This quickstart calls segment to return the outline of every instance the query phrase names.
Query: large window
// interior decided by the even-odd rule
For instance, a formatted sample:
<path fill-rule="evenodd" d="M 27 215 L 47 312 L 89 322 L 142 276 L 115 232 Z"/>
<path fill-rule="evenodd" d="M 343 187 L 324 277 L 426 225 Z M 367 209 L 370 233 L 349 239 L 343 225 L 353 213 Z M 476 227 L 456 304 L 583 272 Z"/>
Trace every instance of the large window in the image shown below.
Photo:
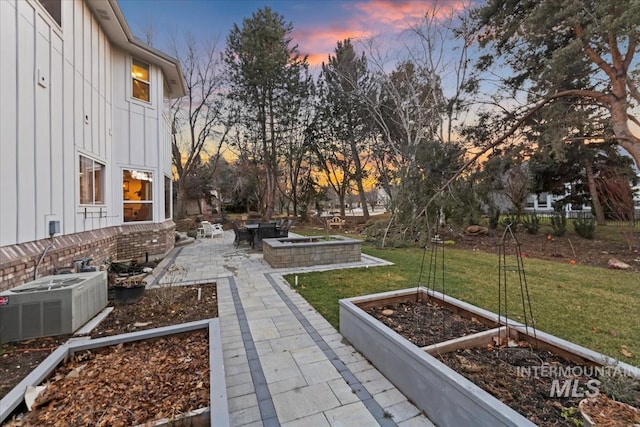
<path fill-rule="evenodd" d="M 153 192 L 152 186 L 153 178 L 151 172 L 132 170 L 123 170 L 123 216 L 124 222 L 141 221 L 153 221 Z"/>
<path fill-rule="evenodd" d="M 137 99 L 149 102 L 150 100 L 150 86 L 149 65 L 136 59 L 132 59 L 132 96 Z"/>
<path fill-rule="evenodd" d="M 88 157 L 81 155 L 79 157 L 79 186 L 80 194 L 79 198 L 80 204 L 87 205 L 100 205 L 104 204 L 104 186 L 105 166 L 102 164 Z"/>
<path fill-rule="evenodd" d="M 50 15 L 56 22 L 61 27 L 61 0 L 39 0 L 40 4 L 45 8 Z"/>

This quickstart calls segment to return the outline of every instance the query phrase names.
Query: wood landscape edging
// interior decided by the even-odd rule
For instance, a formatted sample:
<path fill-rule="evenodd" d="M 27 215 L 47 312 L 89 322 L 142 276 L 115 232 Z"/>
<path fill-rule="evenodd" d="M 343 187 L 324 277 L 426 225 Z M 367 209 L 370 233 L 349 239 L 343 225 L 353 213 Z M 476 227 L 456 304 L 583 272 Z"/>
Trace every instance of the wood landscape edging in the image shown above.
<path fill-rule="evenodd" d="M 0 423 L 6 421 L 13 411 L 24 399 L 24 392 L 28 386 L 36 386 L 42 383 L 63 361 L 77 352 L 126 343 L 150 339 L 208 328 L 209 336 L 210 390 L 210 400 L 208 414 L 211 425 L 226 427 L 230 425 L 227 401 L 226 385 L 222 351 L 219 318 L 209 319 L 129 333 L 93 339 L 88 338 L 72 339 L 59 347 L 52 353 L 0 401 Z M 164 425 L 160 419 L 160 424 L 155 423 L 151 425 Z M 193 413 L 204 412 L 199 409 Z M 166 420 L 168 426 L 171 420 Z"/>

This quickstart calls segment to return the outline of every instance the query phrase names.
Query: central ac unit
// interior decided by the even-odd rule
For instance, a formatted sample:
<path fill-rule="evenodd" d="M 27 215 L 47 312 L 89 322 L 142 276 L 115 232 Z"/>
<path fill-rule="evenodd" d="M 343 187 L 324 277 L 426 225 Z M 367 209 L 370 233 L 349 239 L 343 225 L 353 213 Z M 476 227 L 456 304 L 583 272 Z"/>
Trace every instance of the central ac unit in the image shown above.
<path fill-rule="evenodd" d="M 103 309 L 107 304 L 107 273 L 104 271 L 94 272 L 47 276 L 0 293 L 0 343 L 39 337 L 73 333 Z"/>

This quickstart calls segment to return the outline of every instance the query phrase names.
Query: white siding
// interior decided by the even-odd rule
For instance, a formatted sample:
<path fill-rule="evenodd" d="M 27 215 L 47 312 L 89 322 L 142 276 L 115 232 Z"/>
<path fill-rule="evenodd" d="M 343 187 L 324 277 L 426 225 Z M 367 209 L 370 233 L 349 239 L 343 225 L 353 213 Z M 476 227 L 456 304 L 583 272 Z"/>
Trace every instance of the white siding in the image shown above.
<path fill-rule="evenodd" d="M 164 174 L 171 170 L 170 155 L 170 147 L 165 143 L 168 139 L 169 130 L 162 115 L 163 101 L 163 76 L 159 68 L 150 63 L 150 94 L 151 102 L 145 102 L 134 99 L 131 95 L 131 68 L 132 56 L 124 52 L 114 50 L 112 57 L 113 71 L 114 69 L 113 90 L 117 95 L 114 99 L 114 116 L 119 124 L 113 133 L 112 148 L 114 163 L 112 187 L 114 191 L 112 198 L 114 205 L 119 205 L 122 211 L 122 179 L 121 174 L 123 169 L 138 169 L 153 172 L 153 181 L 154 221 L 164 221 Z M 162 150 L 168 150 L 165 154 Z M 123 217 L 120 211 L 119 216 Z"/>
<path fill-rule="evenodd" d="M 47 220 L 60 219 L 62 234 L 69 234 L 122 223 L 122 169 L 139 169 L 154 172 L 154 219 L 161 222 L 164 218 L 163 176 L 171 171 L 168 125 L 162 116 L 163 75 L 159 67 L 150 63 L 151 104 L 131 99 L 131 55 L 112 44 L 83 0 L 62 0 L 62 26 L 54 22 L 37 0 L 0 0 L 0 132 L 0 246 L 48 238 Z M 81 153 L 105 165 L 104 206 L 79 206 L 78 157 Z"/>
<path fill-rule="evenodd" d="M 78 151 L 107 163 L 108 130 L 112 125 L 110 46 L 104 34 L 83 1 L 62 1 L 62 29 L 52 20 L 36 0 L 10 1 L 1 0 L 0 5 L 0 59 L 0 81 L 2 85 L 0 103 L 0 246 L 48 238 L 47 220 L 55 218 L 61 221 L 61 232 L 67 234 L 110 225 L 107 219 L 86 221 L 78 206 Z M 88 124 L 84 121 L 85 113 L 89 120 Z"/>
<path fill-rule="evenodd" d="M 18 90 L 17 97 L 14 101 L 16 106 L 18 131 L 17 136 L 17 163 L 18 167 L 17 180 L 17 199 L 15 203 L 18 215 L 17 224 L 17 240 L 22 241 L 35 240 L 35 225 L 37 214 L 35 210 L 36 183 L 35 178 L 35 126 L 43 124 L 34 122 L 35 102 L 35 63 L 33 54 L 35 47 L 35 24 L 36 14 L 34 9 L 29 3 L 20 1 L 17 5 L 17 71 L 16 86 Z"/>
<path fill-rule="evenodd" d="M 54 112 L 51 107 L 51 91 L 48 84 L 51 80 L 51 36 L 53 32 L 42 16 L 36 16 L 36 38 L 35 42 L 36 52 L 35 77 L 38 84 L 34 85 L 35 89 L 35 168 L 36 196 L 34 213 L 50 211 L 52 190 L 51 185 L 51 165 L 52 141 L 51 126 L 53 121 L 51 116 Z M 36 236 L 46 235 L 44 218 L 35 218 L 35 230 Z"/>
<path fill-rule="evenodd" d="M 17 89 L 15 83 L 17 79 L 16 59 L 17 53 L 16 5 L 14 0 L 0 1 L 0 51 L 0 82 L 7 82 L 2 87 L 2 96 L 0 96 L 0 246 L 11 244 L 17 240 L 17 190 L 16 186 L 17 172 L 17 114 L 16 109 Z"/>

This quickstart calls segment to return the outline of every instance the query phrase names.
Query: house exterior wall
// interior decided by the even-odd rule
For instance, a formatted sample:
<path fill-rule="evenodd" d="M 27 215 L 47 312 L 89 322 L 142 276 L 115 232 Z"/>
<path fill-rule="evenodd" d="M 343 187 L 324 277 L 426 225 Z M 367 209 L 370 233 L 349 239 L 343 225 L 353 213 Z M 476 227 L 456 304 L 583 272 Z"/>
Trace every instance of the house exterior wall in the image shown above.
<path fill-rule="evenodd" d="M 111 68 L 111 46 L 95 20 L 82 1 L 62 1 L 62 26 L 58 26 L 37 1 L 21 1 L 10 0 L 0 2 L 0 25 L 2 32 L 0 43 L 0 82 L 3 86 L 0 101 L 0 167 L 2 184 L 0 188 L 0 246 L 31 241 L 48 237 L 48 220 L 59 219 L 62 234 L 81 232 L 110 225 L 108 206 L 103 207 L 103 218 L 98 217 L 90 208 L 91 215 L 85 215 L 78 205 L 78 154 L 83 154 L 107 164 L 108 149 L 112 140 L 107 130 L 112 129 Z"/>
<path fill-rule="evenodd" d="M 113 162 L 112 184 L 113 192 L 112 203 L 119 222 L 123 222 L 123 202 L 122 181 L 123 169 L 149 171 L 153 173 L 153 216 L 155 223 L 165 219 L 164 204 L 164 176 L 171 177 L 171 167 L 170 128 L 167 114 L 164 110 L 163 75 L 159 68 L 150 64 L 150 102 L 141 101 L 132 97 L 132 83 L 131 74 L 132 56 L 120 50 L 114 50 L 112 58 L 114 73 L 114 107 L 115 122 L 119 125 L 113 128 L 112 158 Z"/>
<path fill-rule="evenodd" d="M 115 44 L 109 39 L 113 28 L 108 27 L 119 20 L 98 20 L 85 0 L 61 0 L 61 25 L 54 20 L 37 0 L 1 0 L 0 5 L 0 189 L 0 289 L 18 285 L 33 274 L 38 260 L 42 272 L 50 272 L 57 266 L 69 264 L 69 258 L 91 256 L 97 264 L 108 258 L 142 258 L 146 252 L 158 256 L 173 248 L 175 225 L 165 214 L 165 176 L 171 177 L 170 127 L 164 111 L 164 75 L 162 66 L 152 63 L 159 53 L 134 42 L 129 46 L 121 41 Z M 123 169 L 144 170 L 153 174 L 153 221 L 123 223 Z M 103 202 L 98 204 L 80 204 L 80 155 L 104 165 Z M 132 56 L 127 49 L 145 54 L 144 62 L 150 64 L 151 102 L 147 103 L 132 99 L 131 66 Z M 59 233 L 50 240 L 48 223 L 53 220 L 61 222 Z M 115 8 L 117 17 L 117 4 L 106 1 L 102 3 L 93 2 L 93 7 Z M 160 58 L 158 63 L 166 68 L 167 58 Z M 51 244 L 47 254 L 40 260 L 45 248 Z"/>

